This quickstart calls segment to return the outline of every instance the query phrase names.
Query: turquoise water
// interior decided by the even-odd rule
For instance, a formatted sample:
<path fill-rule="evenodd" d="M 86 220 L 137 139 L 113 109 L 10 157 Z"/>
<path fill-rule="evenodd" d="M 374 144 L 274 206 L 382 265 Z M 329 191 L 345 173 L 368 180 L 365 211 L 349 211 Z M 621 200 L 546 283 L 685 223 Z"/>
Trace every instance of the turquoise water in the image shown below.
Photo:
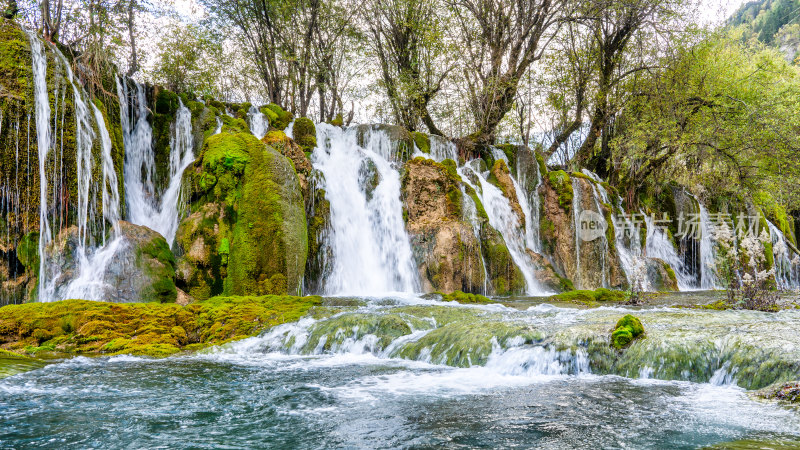
<path fill-rule="evenodd" d="M 202 354 L 156 360 L 126 356 L 69 359 L 0 380 L 0 447 L 115 448 L 283 448 L 506 447 L 567 448 L 696 448 L 740 439 L 800 441 L 800 416 L 796 411 L 750 399 L 739 378 L 749 364 L 765 365 L 764 360 L 748 362 L 749 351 L 733 352 L 726 347 L 735 341 L 743 347 L 763 329 L 797 329 L 799 314 L 764 315 L 760 313 L 672 311 L 663 309 L 635 310 L 648 330 L 648 337 L 627 350 L 633 354 L 663 352 L 659 357 L 642 359 L 637 375 L 598 374 L 599 370 L 631 371 L 627 365 L 609 366 L 606 353 L 593 350 L 582 335 L 590 330 L 603 330 L 626 310 L 614 308 L 586 311 L 537 306 L 523 311 L 498 306 L 444 309 L 440 304 L 421 302 L 412 307 L 400 301 L 368 301 L 366 306 L 329 317 L 284 326 L 264 335 Z M 453 334 L 498 323 L 509 325 L 511 330 L 489 339 L 490 351 L 480 365 L 448 366 L 435 359 L 436 350 L 402 351 L 436 330 L 449 337 L 448 346 L 463 345 L 464 354 L 481 356 L 480 337 L 469 333 L 453 338 Z M 663 370 L 652 362 L 674 353 L 671 344 L 677 335 L 692 336 L 684 344 L 717 356 L 716 369 L 697 368 L 697 372 L 712 374 L 702 381 L 652 379 L 655 374 L 682 373 Z M 357 324 L 358 319 L 405 315 L 417 328 L 393 340 L 380 338 L 390 331 Z M 786 368 L 774 361 L 795 358 L 794 337 L 777 345 L 763 343 L 773 367 Z M 514 337 L 519 323 L 526 323 L 527 341 Z M 574 349 L 555 344 L 571 336 L 578 340 Z M 322 335 L 331 345 L 318 345 Z"/>

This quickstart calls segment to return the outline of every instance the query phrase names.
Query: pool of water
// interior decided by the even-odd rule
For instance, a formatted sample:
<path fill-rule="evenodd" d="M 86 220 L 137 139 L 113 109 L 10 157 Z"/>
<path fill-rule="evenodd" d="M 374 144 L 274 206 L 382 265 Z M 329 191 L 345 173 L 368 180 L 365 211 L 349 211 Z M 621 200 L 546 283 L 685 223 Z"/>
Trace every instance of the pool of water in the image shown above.
<path fill-rule="evenodd" d="M 629 360 L 619 368 L 596 363 L 591 344 L 581 349 L 587 333 L 603 333 L 626 309 L 577 310 L 538 305 L 523 311 L 498 305 L 466 308 L 423 302 L 408 303 L 367 300 L 366 305 L 330 316 L 280 327 L 264 335 L 199 354 L 153 359 L 125 356 L 65 359 L 0 380 L 0 447 L 117 448 L 249 448 L 260 447 L 303 448 L 482 447 L 591 448 L 698 448 L 731 441 L 800 443 L 800 415 L 797 411 L 752 399 L 737 378 L 750 364 L 764 367 L 763 357 L 726 350 L 735 341 L 744 347 L 765 330 L 797 330 L 800 314 L 669 310 L 658 308 L 636 310 L 648 331 L 648 337 L 625 351 Z M 447 331 L 448 346 L 461 346 L 475 364 L 435 357 L 437 349 L 427 347 L 416 353 L 403 349 L 436 330 Z M 662 369 L 653 362 L 660 359 L 693 357 L 694 353 L 674 353 L 681 340 L 702 350 L 711 366 L 696 371 L 712 375 L 689 376 L 693 362 L 677 371 Z M 487 358 L 480 359 L 481 338 L 460 323 L 496 330 L 497 324 L 524 323 L 526 335 L 540 333 L 532 342 L 515 337 L 517 327 L 491 337 Z M 774 361 L 795 358 L 798 350 L 792 338 L 782 343 L 763 343 L 775 368 L 790 370 Z M 397 338 L 396 326 L 385 325 L 360 332 L 356 328 L 369 328 L 370 318 L 406 317 L 412 332 Z M 552 348 L 558 340 L 577 340 L 577 348 Z M 654 358 L 628 356 L 658 353 L 662 356 Z"/>

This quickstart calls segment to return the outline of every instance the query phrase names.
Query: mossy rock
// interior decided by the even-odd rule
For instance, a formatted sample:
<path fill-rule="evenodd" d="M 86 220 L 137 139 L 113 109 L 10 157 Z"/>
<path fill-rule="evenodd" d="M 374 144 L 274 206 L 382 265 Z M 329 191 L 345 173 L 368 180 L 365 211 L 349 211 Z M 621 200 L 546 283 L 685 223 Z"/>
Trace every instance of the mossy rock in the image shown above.
<path fill-rule="evenodd" d="M 321 305 L 322 299 L 317 297 L 264 296 L 260 297 L 218 297 L 185 306 L 174 304 L 147 303 L 123 304 L 77 300 L 11 305 L 0 308 L 0 341 L 7 350 L 32 354 L 51 352 L 71 354 L 131 354 L 161 357 L 189 350 L 195 350 L 256 335 L 273 326 L 298 320 L 313 307 Z"/>
<path fill-rule="evenodd" d="M 618 349 L 622 349 L 629 345 L 633 340 L 644 334 L 644 328 L 639 319 L 632 315 L 628 314 L 621 318 L 617 323 L 611 336 L 612 346 Z"/>
<path fill-rule="evenodd" d="M 280 130 L 284 130 L 294 118 L 293 114 L 290 112 L 285 110 L 278 105 L 273 103 L 271 103 L 260 109 L 268 118 L 270 122 L 270 127 Z"/>
<path fill-rule="evenodd" d="M 316 135 L 316 130 L 313 122 L 310 118 L 302 117 L 295 120 L 293 128 L 293 133 L 294 141 L 302 148 L 304 152 L 310 152 L 317 146 Z"/>
<path fill-rule="evenodd" d="M 447 294 L 439 292 L 434 292 L 431 296 L 437 297 L 446 302 L 455 302 L 463 304 L 485 304 L 494 303 L 491 299 L 485 296 L 478 294 L 466 293 L 459 290 L 454 291 L 454 292 Z"/>
<path fill-rule="evenodd" d="M 604 288 L 599 288 L 595 290 L 572 290 L 549 297 L 551 301 L 555 301 L 580 303 L 593 306 L 597 303 L 622 302 L 627 301 L 627 294 L 622 291 L 612 290 Z M 568 286 L 572 283 L 564 283 Z"/>
<path fill-rule="evenodd" d="M 428 154 L 430 153 L 430 139 L 428 135 L 420 132 L 415 131 L 411 133 L 415 144 L 418 149 L 423 153 Z"/>
<path fill-rule="evenodd" d="M 252 295 L 296 293 L 300 291 L 305 269 L 308 247 L 308 239 L 304 204 L 298 177 L 290 160 L 248 133 L 222 133 L 208 138 L 193 169 L 189 169 L 186 181 L 192 192 L 190 206 L 192 213 L 180 225 L 177 240 L 182 256 L 178 263 L 181 281 L 192 296 L 199 294 L 206 297 L 223 293 L 229 295 Z"/>
<path fill-rule="evenodd" d="M 564 210 L 568 212 L 571 210 L 573 198 L 574 194 L 570 176 L 562 170 L 554 171 L 547 173 L 547 179 L 558 195 L 559 206 Z"/>

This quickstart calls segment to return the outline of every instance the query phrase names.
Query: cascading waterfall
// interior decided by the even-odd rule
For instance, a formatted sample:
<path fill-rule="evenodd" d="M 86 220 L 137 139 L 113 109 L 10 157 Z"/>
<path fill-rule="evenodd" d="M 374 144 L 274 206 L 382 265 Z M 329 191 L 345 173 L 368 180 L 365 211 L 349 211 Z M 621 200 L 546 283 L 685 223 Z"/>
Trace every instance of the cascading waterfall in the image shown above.
<path fill-rule="evenodd" d="M 480 219 L 479 218 L 476 205 L 472 198 L 466 193 L 464 188 L 462 186 L 462 220 L 470 224 L 479 246 L 482 246 L 481 241 Z M 489 276 L 482 250 L 478 253 L 481 259 L 484 275 L 483 295 L 489 295 Z M 471 274 L 471 269 L 466 272 Z"/>
<path fill-rule="evenodd" d="M 653 217 L 645 215 L 645 219 L 647 235 L 646 240 L 646 256 L 652 258 L 656 258 L 660 259 L 669 265 L 673 270 L 676 276 L 678 287 L 681 290 L 692 290 L 695 285 L 695 280 L 686 268 L 683 261 L 677 253 L 674 245 L 670 240 L 665 230 L 655 226 Z"/>
<path fill-rule="evenodd" d="M 695 198 L 699 209 L 700 227 L 700 289 L 715 289 L 718 284 L 716 272 L 716 263 L 715 244 L 713 240 L 714 226 L 711 222 L 708 212 L 700 200 Z"/>
<path fill-rule="evenodd" d="M 358 131 L 355 127 L 345 130 L 326 124 L 317 124 L 317 146 L 312 155 L 313 166 L 322 173 L 321 187 L 325 189 L 327 199 L 330 203 L 330 232 L 324 245 L 329 246 L 334 257 L 326 278 L 325 294 L 358 294 L 373 295 L 389 292 L 414 292 L 419 290 L 420 284 L 402 214 L 402 205 L 400 197 L 400 175 L 391 162 L 389 139 L 382 131 L 372 131 L 364 141 L 364 148 L 358 145 Z"/>
<path fill-rule="evenodd" d="M 571 182 L 573 190 L 572 208 L 574 233 L 574 243 L 576 255 L 576 267 L 575 276 L 573 280 L 574 287 L 577 289 L 582 289 L 581 278 L 581 274 L 580 239 L 579 235 L 580 225 L 580 219 L 579 219 L 581 208 L 581 185 L 579 179 L 572 177 Z"/>
<path fill-rule="evenodd" d="M 445 138 L 434 135 L 429 136 L 430 146 L 430 154 L 426 155 L 438 162 L 440 162 L 446 159 L 450 159 L 457 163 L 458 163 L 458 152 L 456 146 L 452 142 Z"/>
<path fill-rule="evenodd" d="M 489 218 L 490 225 L 499 231 L 505 242 L 513 261 L 521 271 L 526 282 L 526 291 L 528 295 L 547 295 L 547 291 L 541 287 L 535 275 L 535 265 L 527 251 L 527 242 L 526 235 L 517 215 L 512 209 L 508 200 L 497 187 L 488 182 L 487 175 L 476 168 L 474 162 L 459 168 L 458 172 L 464 182 L 474 189 L 479 197 Z M 472 173 L 477 178 L 479 185 L 473 185 L 467 173 Z"/>
<path fill-rule="evenodd" d="M 258 138 L 258 139 L 262 139 L 266 134 L 269 128 L 269 122 L 265 115 L 255 106 L 251 106 L 248 113 L 249 125 L 252 134 Z"/>
<path fill-rule="evenodd" d="M 109 263 L 119 249 L 126 245 L 125 238 L 119 234 L 119 202 L 118 183 L 111 153 L 112 146 L 102 113 L 96 106 L 92 104 L 96 124 L 100 134 L 102 173 L 102 199 L 104 224 L 109 223 L 113 227 L 107 243 L 104 229 L 102 245 L 90 249 L 82 236 L 77 249 L 78 267 L 78 275 L 65 286 L 56 290 L 54 286 L 48 289 L 56 294 L 51 298 L 55 300 L 62 299 L 79 298 L 89 300 L 105 300 L 104 295 L 108 287 L 104 281 L 104 275 Z"/>
<path fill-rule="evenodd" d="M 800 262 L 800 257 L 791 249 L 790 245 L 785 236 L 771 221 L 767 220 L 772 246 L 774 261 L 775 278 L 778 288 L 783 289 L 797 289 L 800 285 L 800 281 L 798 278 L 798 273 Z"/>
<path fill-rule="evenodd" d="M 135 108 L 129 108 L 128 101 L 127 83 L 118 81 L 118 91 L 120 95 L 120 109 L 126 155 L 125 164 L 125 184 L 130 222 L 148 227 L 164 236 L 170 246 L 173 244 L 178 225 L 178 201 L 183 171 L 194 161 L 191 111 L 180 102 L 170 140 L 169 176 L 167 186 L 162 193 L 157 193 L 153 178 L 155 171 L 155 157 L 152 141 L 152 130 L 147 120 L 148 113 L 143 87 L 137 83 Z M 135 110 L 135 120 L 131 120 L 131 110 Z"/>
<path fill-rule="evenodd" d="M 45 288 L 48 284 L 47 275 L 47 263 L 44 249 L 52 242 L 53 237 L 49 222 L 47 202 L 48 182 L 46 174 L 46 163 L 48 154 L 51 149 L 50 107 L 46 76 L 47 70 L 47 61 L 42 44 L 35 33 L 29 31 L 32 59 L 32 67 L 34 82 L 35 116 L 37 139 L 40 185 L 40 220 L 39 225 L 40 235 L 38 249 L 40 260 L 39 278 L 38 282 L 39 300 L 44 301 L 49 298 Z"/>
<path fill-rule="evenodd" d="M 217 116 L 216 119 L 217 126 L 214 132 L 214 135 L 220 134 L 222 130 L 223 124 L 223 122 L 219 116 Z"/>
<path fill-rule="evenodd" d="M 526 217 L 526 239 L 528 247 L 535 252 L 541 253 L 540 220 L 540 215 L 541 201 L 538 191 L 542 184 L 543 180 L 538 164 L 529 164 L 527 168 L 520 163 L 522 159 L 517 157 L 517 178 L 512 178 L 514 181 L 514 186 L 520 199 L 520 206 L 522 207 Z M 530 170 L 535 172 L 536 181 L 534 185 L 528 178 L 531 176 Z M 519 150 L 531 152 L 527 148 L 523 148 Z"/>

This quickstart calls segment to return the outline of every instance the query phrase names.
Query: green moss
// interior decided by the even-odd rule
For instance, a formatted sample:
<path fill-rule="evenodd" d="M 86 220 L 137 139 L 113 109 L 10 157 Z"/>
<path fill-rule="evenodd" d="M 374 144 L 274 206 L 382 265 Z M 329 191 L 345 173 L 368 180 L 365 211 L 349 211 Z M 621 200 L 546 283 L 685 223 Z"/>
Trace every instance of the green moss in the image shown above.
<path fill-rule="evenodd" d="M 419 150 L 423 153 L 428 154 L 430 153 L 430 139 L 427 134 L 419 132 L 413 131 L 415 132 L 411 132 L 414 142 Z"/>
<path fill-rule="evenodd" d="M 314 124 L 309 118 L 302 117 L 295 120 L 293 128 L 293 134 L 295 142 L 305 151 L 312 151 L 317 146 L 316 135 L 316 130 Z"/>
<path fill-rule="evenodd" d="M 175 258 L 166 241 L 162 236 L 158 235 L 149 242 L 144 243 L 137 248 L 137 261 L 141 261 L 142 257 L 147 257 L 156 260 L 158 264 L 148 265 L 144 265 L 149 273 L 145 274 L 154 280 L 150 287 L 142 292 L 142 298 L 160 302 L 174 302 L 177 296 L 177 292 L 175 284 L 175 277 L 176 263 Z"/>
<path fill-rule="evenodd" d="M 644 328 L 639 319 L 632 315 L 628 314 L 621 318 L 617 323 L 611 337 L 612 346 L 618 349 L 622 349 L 631 343 L 635 339 L 644 334 Z"/>
<path fill-rule="evenodd" d="M 496 144 L 495 147 L 502 151 L 508 160 L 508 165 L 512 173 L 516 176 L 516 161 L 517 145 L 511 144 Z"/>
<path fill-rule="evenodd" d="M 611 290 L 604 288 L 599 288 L 595 290 L 572 290 L 549 297 L 551 301 L 555 301 L 579 303 L 590 305 L 597 303 L 618 302 L 623 302 L 627 300 L 627 296 L 625 292 L 621 291 Z"/>
<path fill-rule="evenodd" d="M 560 207 L 567 212 L 569 212 L 572 206 L 573 196 L 574 194 L 570 177 L 567 173 L 562 170 L 550 172 L 547 175 L 550 185 L 554 188 L 558 195 L 558 199 Z"/>
<path fill-rule="evenodd" d="M 164 89 L 160 89 L 157 94 L 155 100 L 155 113 L 173 116 L 175 115 L 180 105 L 179 102 L 179 96 L 173 92 Z"/>
<path fill-rule="evenodd" d="M 769 192 L 763 191 L 758 191 L 753 194 L 753 199 L 755 203 L 763 212 L 767 219 L 773 222 L 775 225 L 786 237 L 793 245 L 797 245 L 795 234 L 795 227 L 794 220 L 787 212 L 784 206 L 777 202 Z"/>
<path fill-rule="evenodd" d="M 320 297 L 264 296 L 260 297 L 218 297 L 183 307 L 175 304 L 144 303 L 122 304 L 77 300 L 4 306 L 0 310 L 0 340 L 7 349 L 29 353 L 48 351 L 76 354 L 115 354 L 122 353 L 155 356 L 165 356 L 186 350 L 195 350 L 255 335 L 275 325 L 297 321 L 311 308 L 322 303 Z M 61 324 L 69 317 L 73 324 L 71 331 L 64 331 Z"/>
<path fill-rule="evenodd" d="M 544 178 L 548 173 L 547 167 L 542 154 L 539 150 L 535 150 L 535 156 L 538 166 L 540 175 Z"/>
<path fill-rule="evenodd" d="M 454 301 L 458 303 L 467 304 L 484 304 L 493 303 L 493 301 L 487 297 L 477 294 L 465 293 L 459 290 L 457 290 L 449 294 L 445 294 L 440 292 L 435 292 L 434 295 L 438 295 L 442 301 L 450 302 Z"/>
<path fill-rule="evenodd" d="M 278 105 L 271 103 L 262 108 L 262 112 L 266 109 L 273 113 L 275 115 L 275 119 L 270 121 L 270 127 L 280 130 L 284 130 L 289 124 L 293 119 L 293 113 L 286 111 Z M 271 114 L 264 113 L 269 117 L 271 117 Z"/>
<path fill-rule="evenodd" d="M 344 126 L 343 114 L 339 113 L 338 113 L 333 120 L 330 121 L 329 124 L 340 127 Z"/>
<path fill-rule="evenodd" d="M 475 190 L 470 186 L 464 183 L 464 188 L 466 192 L 470 197 L 473 201 L 476 207 L 477 213 L 479 218 L 488 222 L 488 216 L 482 203 Z"/>

